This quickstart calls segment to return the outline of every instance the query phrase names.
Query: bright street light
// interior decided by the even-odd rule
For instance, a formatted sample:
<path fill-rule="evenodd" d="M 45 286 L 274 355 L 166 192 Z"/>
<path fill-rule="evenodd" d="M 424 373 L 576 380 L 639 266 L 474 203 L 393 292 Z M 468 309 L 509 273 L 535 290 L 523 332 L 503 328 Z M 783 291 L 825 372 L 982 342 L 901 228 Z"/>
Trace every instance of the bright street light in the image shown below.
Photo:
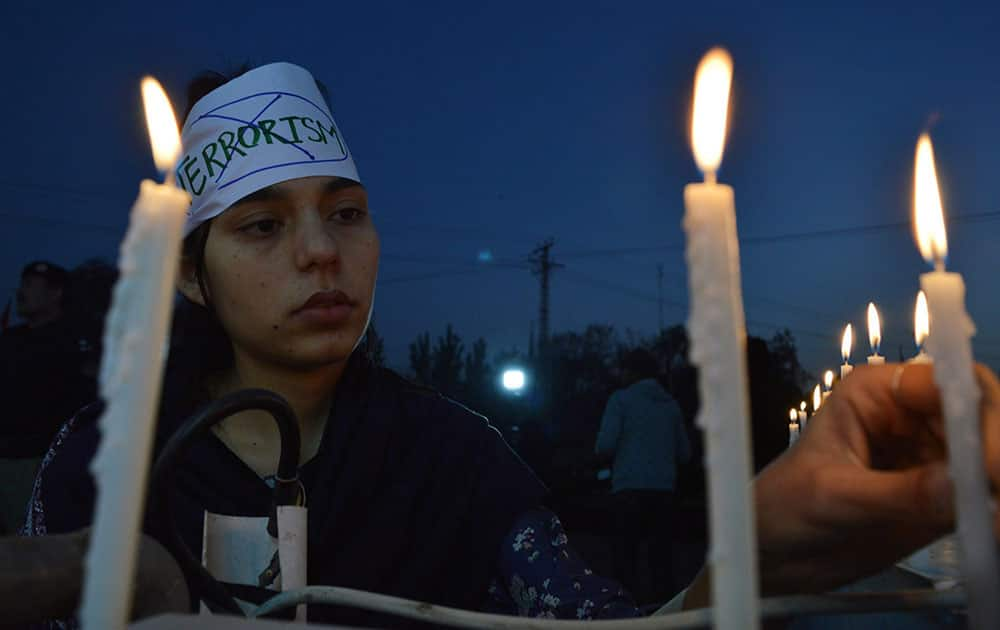
<path fill-rule="evenodd" d="M 502 384 L 505 390 L 515 393 L 519 393 L 524 389 L 526 381 L 525 373 L 522 369 L 516 368 L 509 368 L 504 371 L 502 375 Z"/>

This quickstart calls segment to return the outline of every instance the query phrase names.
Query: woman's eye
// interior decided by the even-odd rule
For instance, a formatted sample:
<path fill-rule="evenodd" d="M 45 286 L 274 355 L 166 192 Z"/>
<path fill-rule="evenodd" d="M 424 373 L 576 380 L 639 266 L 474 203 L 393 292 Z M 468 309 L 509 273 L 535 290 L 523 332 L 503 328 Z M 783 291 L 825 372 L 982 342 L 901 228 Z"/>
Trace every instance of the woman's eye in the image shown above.
<path fill-rule="evenodd" d="M 274 219 L 264 219 L 255 221 L 240 228 L 240 231 L 253 236 L 268 236 L 277 232 L 279 225 L 278 221 Z"/>
<path fill-rule="evenodd" d="M 340 223 L 350 224 L 359 221 L 364 215 L 364 211 L 358 208 L 348 207 L 350 208 L 343 208 L 336 211 L 331 215 L 331 218 Z"/>

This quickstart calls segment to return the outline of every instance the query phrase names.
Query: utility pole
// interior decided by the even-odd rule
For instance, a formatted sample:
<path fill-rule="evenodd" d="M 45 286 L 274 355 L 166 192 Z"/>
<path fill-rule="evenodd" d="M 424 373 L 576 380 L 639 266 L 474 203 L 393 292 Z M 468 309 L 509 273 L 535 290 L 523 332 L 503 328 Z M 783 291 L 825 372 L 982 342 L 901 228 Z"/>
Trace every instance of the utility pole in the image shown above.
<path fill-rule="evenodd" d="M 530 322 L 529 332 L 528 353 L 529 359 L 533 359 L 535 356 L 535 334 L 534 327 L 535 323 L 533 319 Z"/>
<path fill-rule="evenodd" d="M 541 276 L 540 288 L 541 292 L 540 299 L 538 346 L 538 355 L 544 359 L 547 354 L 550 333 L 549 320 L 549 295 L 550 291 L 549 276 L 551 271 L 564 265 L 553 262 L 550 255 L 550 251 L 555 242 L 551 237 L 533 250 L 531 260 L 534 274 Z"/>
<path fill-rule="evenodd" d="M 549 294 L 550 290 L 549 275 L 552 270 L 564 266 L 553 261 L 550 254 L 555 239 L 549 238 L 534 250 L 530 259 L 533 272 L 540 277 L 540 297 L 539 328 L 535 351 L 538 387 L 534 388 L 535 399 L 545 432 L 550 439 L 556 432 L 556 427 L 553 422 L 553 416 L 550 411 L 553 376 L 553 358 L 550 352 Z"/>
<path fill-rule="evenodd" d="M 658 329 L 660 334 L 662 334 L 664 326 L 663 313 L 663 264 L 657 264 L 658 296 Z"/>

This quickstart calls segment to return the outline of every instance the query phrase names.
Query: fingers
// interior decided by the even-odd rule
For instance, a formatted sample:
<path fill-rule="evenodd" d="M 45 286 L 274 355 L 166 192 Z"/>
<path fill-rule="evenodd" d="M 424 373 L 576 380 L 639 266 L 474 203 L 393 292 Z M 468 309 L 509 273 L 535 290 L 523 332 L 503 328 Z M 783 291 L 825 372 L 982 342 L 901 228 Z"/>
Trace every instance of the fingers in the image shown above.
<path fill-rule="evenodd" d="M 876 471 L 845 468 L 819 475 L 819 494 L 828 497 L 826 505 L 834 519 L 848 523 L 865 523 L 865 527 L 900 532 L 915 529 L 918 537 L 938 536 L 954 527 L 954 489 L 945 463 L 938 462 L 900 471 Z"/>

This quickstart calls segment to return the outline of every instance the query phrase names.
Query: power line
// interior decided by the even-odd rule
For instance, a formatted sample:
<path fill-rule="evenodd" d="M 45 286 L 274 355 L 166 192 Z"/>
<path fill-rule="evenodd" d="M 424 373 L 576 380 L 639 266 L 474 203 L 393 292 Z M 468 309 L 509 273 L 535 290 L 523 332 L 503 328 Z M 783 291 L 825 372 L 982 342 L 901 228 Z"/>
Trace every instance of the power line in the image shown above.
<path fill-rule="evenodd" d="M 436 279 L 481 273 L 488 271 L 503 269 L 503 267 L 487 267 L 483 266 L 478 268 L 463 267 L 457 269 L 443 270 L 421 274 L 406 276 L 399 276 L 380 279 L 376 282 L 379 286 Z"/>
<path fill-rule="evenodd" d="M 749 246 L 777 242 L 849 236 L 912 227 L 909 220 L 888 223 L 816 230 L 782 234 L 738 237 L 740 244 Z M 684 244 L 669 245 L 624 247 L 619 248 L 571 251 L 563 254 L 563 259 L 597 257 L 660 252 L 683 252 Z M 0 186 L 10 188 L 49 192 L 80 197 L 120 201 L 120 199 L 106 192 L 23 182 L 0 181 Z M 398 230 L 429 230 L 435 232 L 452 231 L 457 232 L 495 234 L 487 228 L 460 226 L 445 226 L 423 223 L 400 226 Z M 11 218 L 33 221 L 42 221 L 92 229 L 121 231 L 111 226 L 85 223 L 4 212 L 1 215 Z M 947 223 L 955 225 L 1000 220 L 1000 210 L 994 210 L 947 217 Z"/>
<path fill-rule="evenodd" d="M 455 258 L 431 257 L 400 255 L 395 255 L 390 254 L 379 257 L 384 261 L 419 264 L 461 266 L 487 267 L 487 266 L 525 269 L 529 269 L 530 265 L 528 261 L 519 261 L 511 259 L 497 259 L 478 261 Z"/>
<path fill-rule="evenodd" d="M 912 225 L 910 221 L 897 222 L 840 228 L 833 228 L 782 234 L 738 237 L 740 244 L 748 246 L 793 240 L 797 241 L 813 239 L 850 236 L 905 228 L 910 229 Z M 650 253 L 678 253 L 684 251 L 684 244 L 626 247 L 606 249 L 582 250 L 563 254 L 563 259 L 600 257 Z M 952 216 L 946 221 L 952 225 L 1000 220 L 1000 210 Z"/>

